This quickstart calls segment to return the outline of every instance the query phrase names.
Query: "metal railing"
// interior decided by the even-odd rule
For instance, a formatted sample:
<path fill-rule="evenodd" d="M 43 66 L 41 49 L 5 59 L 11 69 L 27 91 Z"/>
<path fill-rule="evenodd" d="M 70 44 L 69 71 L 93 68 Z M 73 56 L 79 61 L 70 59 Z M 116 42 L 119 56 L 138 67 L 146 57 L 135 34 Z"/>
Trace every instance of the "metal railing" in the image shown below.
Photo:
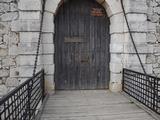
<path fill-rule="evenodd" d="M 42 102 L 44 98 L 44 70 L 42 70 L 39 72 L 33 77 L 29 79 L 12 91 L 5 96 L 1 99 L 0 100 L 0 120 L 30 120 L 34 119 L 36 113 L 38 108 Z"/>
<path fill-rule="evenodd" d="M 160 78 L 152 77 L 154 76 L 146 75 L 141 73 L 126 69 L 123 69 L 123 91 L 129 95 L 130 96 L 137 100 L 141 103 L 155 112 L 159 114 L 160 114 Z"/>

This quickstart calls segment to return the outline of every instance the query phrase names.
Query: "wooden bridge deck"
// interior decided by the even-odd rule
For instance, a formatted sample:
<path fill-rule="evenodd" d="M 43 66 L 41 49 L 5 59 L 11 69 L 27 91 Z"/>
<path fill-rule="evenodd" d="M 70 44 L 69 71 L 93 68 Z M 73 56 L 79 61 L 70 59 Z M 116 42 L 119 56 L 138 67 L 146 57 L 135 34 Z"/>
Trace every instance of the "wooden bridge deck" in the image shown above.
<path fill-rule="evenodd" d="M 57 91 L 55 95 L 50 96 L 47 102 L 43 111 L 43 113 L 41 116 L 41 120 L 156 120 L 153 118 L 147 113 L 125 97 L 119 93 L 112 93 L 108 91 L 102 90 L 93 90 L 91 91 Z"/>

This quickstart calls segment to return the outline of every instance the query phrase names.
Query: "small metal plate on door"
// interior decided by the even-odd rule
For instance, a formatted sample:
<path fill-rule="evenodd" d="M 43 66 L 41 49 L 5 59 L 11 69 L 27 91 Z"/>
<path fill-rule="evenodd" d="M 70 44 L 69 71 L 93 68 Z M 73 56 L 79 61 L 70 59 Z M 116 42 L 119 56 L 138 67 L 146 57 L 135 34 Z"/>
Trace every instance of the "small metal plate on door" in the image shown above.
<path fill-rule="evenodd" d="M 80 37 L 65 37 L 64 40 L 65 43 L 80 43 L 84 42 L 82 38 Z"/>
<path fill-rule="evenodd" d="M 88 64 L 90 63 L 90 58 L 88 54 L 82 54 L 81 57 L 81 61 L 79 62 L 83 63 Z"/>
<path fill-rule="evenodd" d="M 101 17 L 105 16 L 105 11 L 101 8 L 92 8 L 91 13 L 92 16 Z"/>

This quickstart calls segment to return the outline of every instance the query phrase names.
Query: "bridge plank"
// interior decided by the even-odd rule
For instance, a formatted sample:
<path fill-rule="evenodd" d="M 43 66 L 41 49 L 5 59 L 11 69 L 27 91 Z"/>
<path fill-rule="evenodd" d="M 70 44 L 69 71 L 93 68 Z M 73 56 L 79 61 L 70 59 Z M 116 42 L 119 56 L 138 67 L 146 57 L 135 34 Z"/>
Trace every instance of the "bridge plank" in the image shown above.
<path fill-rule="evenodd" d="M 43 113 L 41 117 L 41 120 L 154 120 L 152 117 L 143 110 L 134 104 L 129 100 L 125 97 L 119 93 L 111 93 L 110 91 L 100 90 L 93 90 L 89 91 L 59 91 L 54 95 L 50 96 L 45 106 Z"/>

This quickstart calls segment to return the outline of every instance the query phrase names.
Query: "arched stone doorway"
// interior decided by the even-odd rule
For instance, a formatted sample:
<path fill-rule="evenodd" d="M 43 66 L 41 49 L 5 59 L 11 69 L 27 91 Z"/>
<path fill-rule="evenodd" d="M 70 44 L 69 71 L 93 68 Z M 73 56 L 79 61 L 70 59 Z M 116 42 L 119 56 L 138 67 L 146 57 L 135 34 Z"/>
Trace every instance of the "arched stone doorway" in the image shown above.
<path fill-rule="evenodd" d="M 69 0 L 61 5 L 58 10 L 55 16 L 55 83 L 56 89 L 104 89 L 109 88 L 109 63 L 110 59 L 109 46 L 110 39 L 109 30 L 109 19 L 104 8 L 100 4 L 93 0 Z"/>
<path fill-rule="evenodd" d="M 123 57 L 121 53 L 123 53 L 124 34 L 124 31 L 127 29 L 124 29 L 124 19 L 121 7 L 120 0 L 94 0 L 96 1 L 102 6 L 104 7 L 107 14 L 110 20 L 110 69 L 110 80 L 109 87 L 111 91 L 119 91 L 121 90 L 122 82 L 122 70 L 123 64 L 122 57 Z M 46 35 L 51 33 L 55 34 L 55 25 L 53 21 L 54 18 L 57 13 L 59 7 L 66 2 L 68 1 L 66 0 L 47 0 L 45 5 L 44 22 L 43 31 Z M 49 88 L 54 89 L 55 84 L 52 84 L 52 80 L 54 79 L 49 78 L 48 81 Z M 47 49 L 45 46 L 44 49 Z M 49 37 L 50 39 L 50 36 Z M 54 73 L 55 75 L 55 72 Z"/>
<path fill-rule="evenodd" d="M 16 69 L 20 72 L 19 76 L 24 78 L 29 76 L 32 75 L 33 63 L 30 62 L 30 59 L 34 59 L 33 52 L 36 53 L 36 47 L 37 43 L 39 34 L 40 27 L 42 6 L 40 5 L 44 4 L 41 0 L 31 1 L 22 1 L 22 0 L 18 2 L 18 7 L 25 11 L 21 12 L 20 17 L 19 16 L 18 20 L 12 22 L 12 31 L 17 31 L 15 32 L 19 33 L 20 39 L 20 43 L 22 46 L 18 46 L 18 52 L 21 51 L 21 52 L 17 54 L 20 54 L 20 59 L 24 59 L 23 55 L 24 56 L 27 55 L 27 61 L 25 56 L 25 65 L 24 67 L 24 63 L 19 63 L 19 67 Z M 97 2 L 104 7 L 110 20 L 110 75 L 110 90 L 115 91 L 119 91 L 121 90 L 122 76 L 122 71 L 124 58 L 126 54 L 124 56 L 124 49 L 123 49 L 125 41 L 124 36 L 125 38 L 124 33 L 127 32 L 121 7 L 120 0 L 92 0 Z M 55 70 L 54 72 L 55 67 L 54 56 L 54 49 L 55 47 L 53 41 L 54 41 L 55 29 L 54 19 L 57 11 L 60 6 L 64 3 L 68 1 L 66 0 L 45 0 L 45 7 L 43 25 L 42 35 L 41 54 L 39 58 L 40 59 L 39 68 L 44 68 L 45 70 L 46 76 L 45 74 L 46 87 L 48 92 L 54 91 L 55 87 L 54 78 Z M 26 9 L 29 13 L 25 12 Z M 23 46 L 27 46 L 27 49 L 24 47 Z M 30 20 L 34 15 L 33 19 Z M 25 7 L 27 6 L 32 6 L 30 7 Z M 29 15 L 30 17 L 25 17 Z M 34 5 L 36 2 L 36 6 Z M 33 6 L 30 5 L 32 4 Z M 25 50 L 22 49 L 24 48 Z"/>

